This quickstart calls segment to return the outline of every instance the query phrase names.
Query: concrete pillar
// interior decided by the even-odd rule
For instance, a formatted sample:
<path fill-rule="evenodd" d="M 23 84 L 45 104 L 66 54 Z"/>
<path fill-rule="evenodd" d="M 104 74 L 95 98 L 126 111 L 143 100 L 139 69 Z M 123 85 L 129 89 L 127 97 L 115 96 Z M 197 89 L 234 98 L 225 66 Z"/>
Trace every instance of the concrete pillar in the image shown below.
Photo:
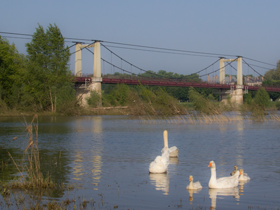
<path fill-rule="evenodd" d="M 75 47 L 75 76 L 81 77 L 82 75 L 82 58 L 81 43 L 77 43 Z"/>
<path fill-rule="evenodd" d="M 101 77 L 101 57 L 100 42 L 95 42 L 94 45 L 94 61 L 93 76 L 99 78 Z"/>
<path fill-rule="evenodd" d="M 225 84 L 225 71 L 224 58 L 220 58 L 220 72 L 219 70 L 220 74 L 220 84 Z"/>
<path fill-rule="evenodd" d="M 208 76 L 208 84 L 209 82 L 209 74 Z"/>
<path fill-rule="evenodd" d="M 238 57 L 237 60 L 237 86 L 241 86 L 239 87 L 237 88 L 243 88 L 243 82 L 242 67 L 242 57 Z"/>
<path fill-rule="evenodd" d="M 93 76 L 91 79 L 91 83 L 86 86 L 85 89 L 76 92 L 77 96 L 81 101 L 81 105 L 83 106 L 87 106 L 87 98 L 90 97 L 90 93 L 91 91 L 95 91 L 101 95 L 101 84 L 102 80 L 101 75 L 101 57 L 100 46 L 100 42 L 95 42 L 94 44 L 88 45 L 83 45 L 79 44 L 78 46 L 79 48 L 83 48 L 88 47 L 86 48 L 93 47 L 94 47 L 94 55 L 93 60 L 94 58 L 93 71 Z M 77 56 L 78 59 L 76 60 L 81 61 L 81 53 Z M 75 76 L 76 74 L 76 62 L 75 64 Z M 99 106 L 102 106 L 101 100 Z M 78 63 L 81 67 L 81 63 L 78 62 Z M 77 69 L 79 69 L 78 66 Z"/>

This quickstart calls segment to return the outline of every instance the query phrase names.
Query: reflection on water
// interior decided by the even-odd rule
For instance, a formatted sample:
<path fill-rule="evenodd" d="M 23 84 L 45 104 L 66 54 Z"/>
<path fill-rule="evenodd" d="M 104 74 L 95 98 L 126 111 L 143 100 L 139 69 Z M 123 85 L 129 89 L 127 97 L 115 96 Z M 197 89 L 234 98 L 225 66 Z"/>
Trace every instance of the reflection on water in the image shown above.
<path fill-rule="evenodd" d="M 92 183 L 94 187 L 93 190 L 98 190 L 97 186 L 99 184 L 102 172 L 101 167 L 102 169 L 102 153 L 103 149 L 102 130 L 102 117 L 98 116 L 97 116 L 92 119 L 91 124 L 92 137 L 88 137 L 92 139 L 90 140 L 89 138 L 85 145 L 90 148 L 90 153 L 85 153 L 84 148 L 81 148 L 84 150 L 80 151 L 74 150 L 74 157 L 75 157 L 73 170 L 74 169 L 73 175 L 74 175 L 73 179 L 78 181 L 82 180 L 83 175 L 87 173 L 89 171 L 91 171 L 92 175 Z M 78 126 L 78 130 L 80 131 L 84 130 L 84 126 L 86 125 L 79 121 Z M 92 163 L 88 167 L 87 164 L 88 161 Z"/>
<path fill-rule="evenodd" d="M 156 209 L 175 209 L 179 207 L 175 204 L 183 197 L 191 201 L 182 202 L 184 209 L 191 209 L 198 205 L 204 207 L 210 203 L 208 199 L 210 194 L 212 206 L 221 209 L 245 209 L 250 205 L 254 205 L 271 208 L 280 207 L 279 178 L 280 165 L 279 140 L 280 131 L 278 122 L 269 122 L 261 124 L 241 120 L 227 123 L 198 124 L 176 123 L 169 123 L 165 120 L 158 120 L 154 123 L 143 123 L 137 117 L 121 116 L 93 116 L 63 117 L 58 116 L 54 117 L 39 117 L 39 140 L 41 167 L 44 174 L 50 174 L 53 181 L 81 186 L 76 190 L 59 194 L 61 200 L 69 199 L 79 195 L 84 196 L 88 199 L 104 198 L 108 205 L 102 209 L 113 209 L 114 205 L 118 205 L 122 209 Z M 26 136 L 21 118 L 0 118 L 0 181 L 11 180 L 18 173 L 7 153 L 9 151 L 17 163 L 22 157 L 22 152 L 25 148 L 23 142 Z M 228 176 L 235 164 L 240 168 L 245 168 L 248 173 L 254 176 L 249 184 L 240 181 L 239 192 L 231 189 L 208 190 L 207 186 L 210 176 L 210 171 L 207 166 L 210 160 L 216 161 L 218 177 Z M 147 170 L 151 161 L 159 152 L 159 144 L 162 144 L 162 130 L 168 130 L 173 142 L 180 150 L 180 164 L 178 158 L 170 158 L 170 163 L 167 174 L 148 174 Z M 204 188 L 199 191 L 186 191 L 187 177 L 191 174 L 195 175 Z M 238 201 L 238 196 L 242 196 L 242 202 Z M 17 141 L 10 141 L 17 135 Z M 0 195 L 0 205 L 2 200 Z"/>
<path fill-rule="evenodd" d="M 154 174 L 150 173 L 149 175 L 150 181 L 151 179 L 151 184 L 154 185 L 156 190 L 160 190 L 164 192 L 163 194 L 166 195 L 168 195 L 169 189 L 169 177 L 166 173 L 162 174 Z"/>
<path fill-rule="evenodd" d="M 75 177 L 72 179 L 77 180 L 81 180 L 81 175 L 82 177 L 83 173 L 84 170 L 82 165 L 83 161 L 82 155 L 83 153 L 78 151 L 74 151 L 74 157 L 75 157 L 73 170 L 75 171 L 73 173 Z"/>
<path fill-rule="evenodd" d="M 193 198 L 193 194 L 196 194 L 194 193 L 198 194 L 202 189 L 202 188 L 198 189 L 187 189 L 189 193 L 189 198 L 190 204 L 192 204 Z"/>
<path fill-rule="evenodd" d="M 248 180 L 246 181 L 239 181 L 239 187 L 240 195 L 243 195 L 244 189 L 244 185 L 248 182 L 250 181 Z"/>
<path fill-rule="evenodd" d="M 174 165 L 178 165 L 179 163 L 179 161 L 177 157 L 171 157 L 173 158 L 169 158 L 169 164 Z"/>
<path fill-rule="evenodd" d="M 93 127 L 93 132 L 94 136 L 93 140 L 96 141 L 91 150 L 92 158 L 92 167 L 93 167 L 91 171 L 92 173 L 93 185 L 96 186 L 98 186 L 98 184 L 100 181 L 101 176 L 102 158 L 103 145 L 102 134 L 102 117 L 98 116 L 94 118 Z M 96 187 L 93 188 L 94 190 L 98 190 L 98 188 Z"/>
<path fill-rule="evenodd" d="M 239 195 L 239 188 L 237 187 L 233 188 L 217 189 L 209 189 L 209 197 L 211 200 L 211 208 L 216 209 L 216 202 L 217 196 L 232 196 L 237 200 L 235 201 L 239 201 L 240 196 Z"/>

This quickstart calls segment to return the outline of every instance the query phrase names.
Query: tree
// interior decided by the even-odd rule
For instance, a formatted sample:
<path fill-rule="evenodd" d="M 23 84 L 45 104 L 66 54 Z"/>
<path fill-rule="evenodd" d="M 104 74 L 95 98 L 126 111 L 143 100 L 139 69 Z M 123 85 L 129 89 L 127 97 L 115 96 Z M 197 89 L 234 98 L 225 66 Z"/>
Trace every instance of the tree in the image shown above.
<path fill-rule="evenodd" d="M 59 90 L 64 86 L 68 86 L 72 81 L 71 74 L 68 63 L 70 56 L 69 48 L 64 46 L 64 39 L 59 28 L 55 25 L 49 25 L 46 31 L 44 30 L 42 26 L 38 24 L 38 27 L 33 35 L 32 41 L 26 44 L 29 61 L 29 71 L 26 77 L 27 90 L 31 93 L 40 105 L 41 109 L 45 109 L 50 106 L 52 111 L 56 112 L 58 98 L 59 94 Z"/>
<path fill-rule="evenodd" d="M 276 69 L 272 69 L 266 72 L 264 76 L 265 80 L 272 81 L 273 83 L 273 80 L 280 80 L 280 59 L 277 63 L 277 65 Z"/>
<path fill-rule="evenodd" d="M 257 92 L 255 98 L 254 97 L 254 102 L 258 105 L 263 109 L 268 106 L 270 102 L 270 98 L 269 95 L 265 89 L 266 88 L 261 87 Z"/>
<path fill-rule="evenodd" d="M 10 45 L 8 41 L 0 36 L 0 101 L 3 100 L 9 107 L 13 107 L 18 104 L 19 99 L 21 94 L 22 86 L 22 74 L 25 67 L 25 59 L 24 55 L 20 54 L 17 50 L 14 44 Z"/>

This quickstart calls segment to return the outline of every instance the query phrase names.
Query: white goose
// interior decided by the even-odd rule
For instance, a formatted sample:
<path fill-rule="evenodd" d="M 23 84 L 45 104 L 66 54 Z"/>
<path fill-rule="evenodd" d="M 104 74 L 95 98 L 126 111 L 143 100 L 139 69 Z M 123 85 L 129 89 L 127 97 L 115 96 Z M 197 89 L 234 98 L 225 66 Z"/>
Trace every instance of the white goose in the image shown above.
<path fill-rule="evenodd" d="M 202 187 L 199 181 L 193 183 L 193 177 L 191 174 L 189 177 L 190 184 L 186 187 L 186 189 L 193 190 L 201 189 Z"/>
<path fill-rule="evenodd" d="M 211 171 L 211 177 L 208 184 L 209 188 L 232 188 L 238 186 L 238 183 L 239 171 L 237 172 L 232 176 L 219 178 L 217 180 L 216 175 L 216 166 L 214 161 L 210 161 L 208 167 L 210 167 Z"/>
<path fill-rule="evenodd" d="M 164 130 L 163 133 L 164 143 L 164 147 L 161 152 L 161 154 L 163 154 L 165 147 L 166 149 L 167 147 L 169 151 L 169 157 L 178 157 L 179 150 L 178 149 L 176 146 L 170 147 L 172 148 L 168 148 L 168 135 L 168 131 L 166 130 Z"/>
<path fill-rule="evenodd" d="M 154 161 L 150 163 L 149 168 L 149 172 L 152 173 L 166 173 L 167 171 L 167 170 L 169 163 L 169 153 L 168 149 L 166 149 L 162 152 L 164 153 L 160 156 L 157 156 Z"/>
<path fill-rule="evenodd" d="M 249 181 L 250 179 L 250 178 L 247 173 L 244 173 L 243 169 L 241 169 L 239 170 L 240 174 L 239 181 Z"/>

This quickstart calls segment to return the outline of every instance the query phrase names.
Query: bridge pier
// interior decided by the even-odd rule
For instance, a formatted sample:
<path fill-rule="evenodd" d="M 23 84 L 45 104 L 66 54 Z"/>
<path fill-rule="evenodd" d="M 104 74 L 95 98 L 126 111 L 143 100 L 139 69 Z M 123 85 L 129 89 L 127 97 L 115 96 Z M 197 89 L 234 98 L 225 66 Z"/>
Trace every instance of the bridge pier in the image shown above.
<path fill-rule="evenodd" d="M 82 45 L 79 43 L 76 44 L 75 61 L 75 76 L 81 77 L 82 75 L 82 58 L 81 49 L 83 48 L 94 47 L 94 58 L 93 73 L 93 77 L 89 78 L 87 78 L 84 85 L 80 85 L 79 88 L 76 88 L 76 96 L 80 101 L 80 105 L 84 106 L 88 106 L 87 100 L 90 96 L 91 91 L 96 91 L 100 96 L 101 98 L 101 84 L 102 80 L 101 73 L 101 57 L 100 42 L 96 41 L 94 44 L 88 45 Z M 102 103 L 100 99 L 100 103 L 99 106 L 102 106 Z"/>
<path fill-rule="evenodd" d="M 239 105 L 243 104 L 243 83 L 242 64 L 242 57 L 240 56 L 239 55 L 237 59 L 228 59 L 220 58 L 220 84 L 225 84 L 225 67 L 224 62 L 230 62 L 237 61 L 237 83 L 235 86 L 235 90 L 232 85 L 230 90 L 226 90 L 220 89 L 219 92 L 219 101 L 226 103 L 227 103 L 227 98 L 229 94 L 231 102 L 236 104 Z"/>
<path fill-rule="evenodd" d="M 234 104 L 240 105 L 243 104 L 243 91 L 242 89 L 238 89 L 232 90 L 234 89 L 229 90 L 219 89 L 219 93 L 218 91 L 219 97 L 219 101 L 224 103 L 227 104 L 228 102 L 228 95 L 230 98 L 230 102 Z"/>

